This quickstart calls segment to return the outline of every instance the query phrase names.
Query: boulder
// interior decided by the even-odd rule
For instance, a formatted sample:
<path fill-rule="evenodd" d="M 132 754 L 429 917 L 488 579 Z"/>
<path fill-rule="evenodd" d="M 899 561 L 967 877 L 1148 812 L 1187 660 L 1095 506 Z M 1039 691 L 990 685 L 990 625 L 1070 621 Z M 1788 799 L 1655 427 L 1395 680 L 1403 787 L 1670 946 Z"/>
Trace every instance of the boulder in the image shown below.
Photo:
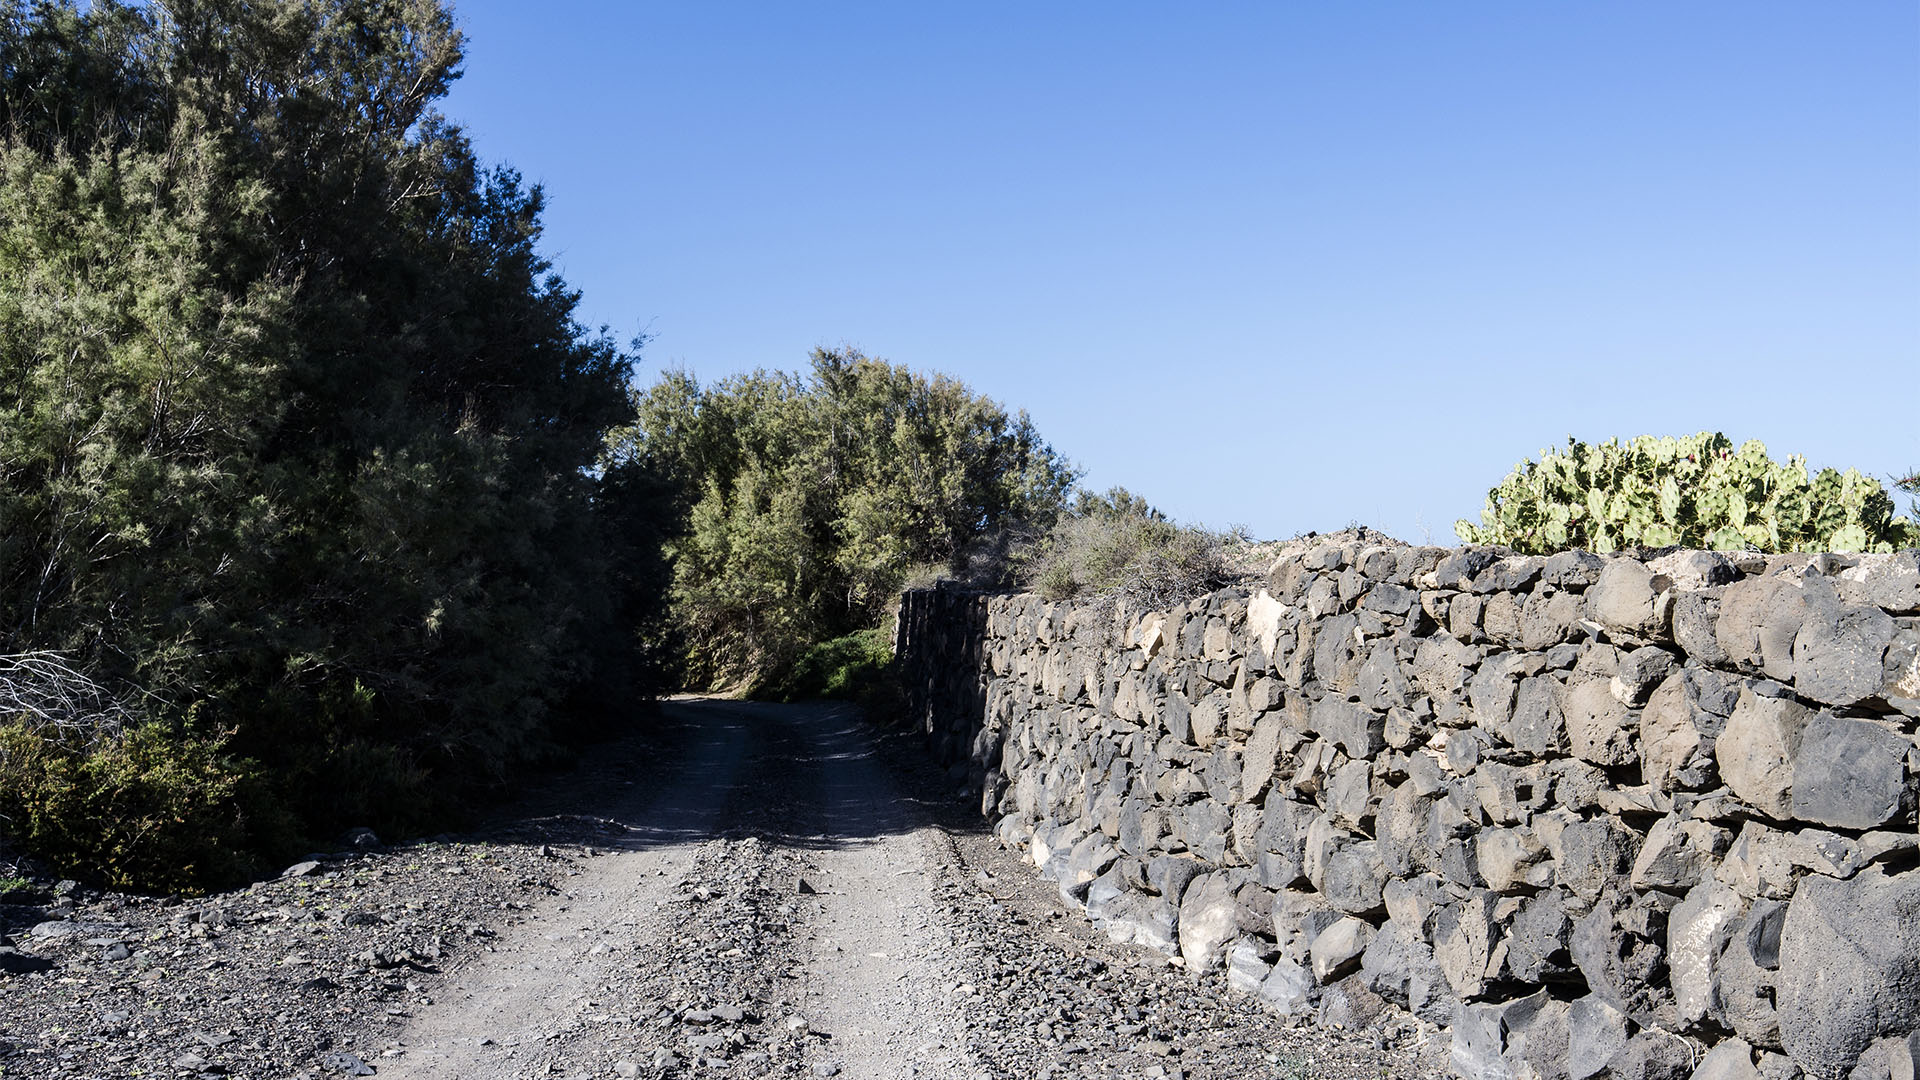
<path fill-rule="evenodd" d="M 1357 918 L 1346 916 L 1332 923 L 1314 937 L 1310 949 L 1312 971 L 1316 982 L 1324 987 L 1359 969 L 1364 954 L 1374 935 L 1374 930 L 1369 924 Z"/>
<path fill-rule="evenodd" d="M 1146 876 L 1150 887 L 1169 903 L 1177 907 L 1181 902 L 1190 883 L 1207 871 L 1207 865 L 1196 859 L 1182 855 L 1161 855 L 1148 860 L 1146 864 Z"/>
<path fill-rule="evenodd" d="M 1619 875 L 1628 871 L 1635 861 L 1637 838 L 1604 817 L 1568 825 L 1560 832 L 1558 857 L 1556 863 L 1556 882 L 1578 897 L 1590 902 L 1598 899 L 1607 885 Z"/>
<path fill-rule="evenodd" d="M 1688 1080 L 1696 1064 L 1696 1052 L 1692 1043 L 1664 1032 L 1642 1031 L 1630 1038 L 1608 1063 L 1609 1080 Z"/>
<path fill-rule="evenodd" d="M 1434 936 L 1434 955 L 1455 995 L 1463 1000 L 1479 997 L 1493 973 L 1490 969 L 1496 947 L 1500 940 L 1500 928 L 1494 912 L 1496 894 L 1481 890 L 1456 903 L 1443 906 L 1435 913 Z"/>
<path fill-rule="evenodd" d="M 1397 655 L 1393 642 L 1383 640 L 1372 648 L 1359 674 L 1356 691 L 1362 704 L 1373 710 L 1384 712 L 1398 708 L 1404 708 L 1410 703 L 1411 685 L 1404 667 Z"/>
<path fill-rule="evenodd" d="M 1546 560 L 1539 556 L 1519 555 L 1502 558 L 1475 576 L 1471 586 L 1475 593 L 1484 594 L 1524 592 L 1540 577 Z"/>
<path fill-rule="evenodd" d="M 1281 888 L 1296 882 L 1303 874 L 1305 835 L 1315 810 L 1309 805 L 1269 794 L 1262 811 L 1260 823 L 1254 835 L 1255 864 L 1262 884 L 1274 888 Z"/>
<path fill-rule="evenodd" d="M 1651 694 L 1641 713 L 1639 734 L 1644 779 L 1658 791 L 1694 790 L 1709 784 L 1719 778 L 1711 757 L 1712 742 L 1706 740 L 1696 716 L 1702 712 L 1689 689 L 1685 671 L 1673 671 Z"/>
<path fill-rule="evenodd" d="M 1450 1017 L 1456 1000 L 1430 946 L 1418 935 L 1417 928 L 1389 918 L 1369 943 L 1362 957 L 1361 974 L 1369 988 L 1431 1023 L 1444 1024 Z"/>
<path fill-rule="evenodd" d="M 1212 798 L 1200 798 L 1177 808 L 1171 815 L 1174 833 L 1193 855 L 1210 864 L 1218 865 L 1224 862 L 1232 828 L 1231 814 L 1222 803 Z"/>
<path fill-rule="evenodd" d="M 1515 1002 L 1503 1019 L 1507 1032 L 1505 1056 L 1514 1066 L 1516 1075 L 1545 1080 L 1569 1080 L 1568 1064 L 1570 1045 L 1570 1003 L 1552 997 L 1543 989 Z"/>
<path fill-rule="evenodd" d="M 1179 953 L 1177 937 L 1178 908 L 1162 898 L 1150 897 L 1129 890 L 1119 883 L 1103 878 L 1090 885 L 1086 910 L 1090 921 L 1116 943 L 1138 945 L 1173 957 Z"/>
<path fill-rule="evenodd" d="M 1521 825 L 1548 805 L 1553 783 L 1544 765 L 1512 766 L 1494 762 L 1486 762 L 1477 767 L 1471 778 L 1476 798 L 1490 820 L 1499 825 Z"/>
<path fill-rule="evenodd" d="M 1903 629 L 1889 646 L 1883 661 L 1882 682 L 1879 697 L 1895 710 L 1909 717 L 1920 717 L 1920 630 Z"/>
<path fill-rule="evenodd" d="M 1502 1019 L 1507 1007 L 1506 1003 L 1463 1003 L 1456 1006 L 1451 1022 L 1450 1062 L 1455 1076 L 1463 1080 L 1518 1080 L 1505 1056 L 1505 1032 Z"/>
<path fill-rule="evenodd" d="M 1456 1075 L 1467 1080 L 1520 1080 L 1524 1077 L 1540 1080 L 1568 1080 L 1570 1006 L 1541 990 L 1526 997 L 1502 1003 L 1462 1004 L 1455 1009 L 1452 1026 L 1451 1062 Z"/>
<path fill-rule="evenodd" d="M 1340 698 L 1326 697 L 1315 703 L 1312 709 L 1312 725 L 1327 741 L 1339 745 L 1351 759 L 1370 759 L 1384 748 L 1385 714 Z"/>
<path fill-rule="evenodd" d="M 1726 555 L 1718 551 L 1698 550 L 1683 550 L 1647 561 L 1647 567 L 1652 574 L 1668 578 L 1673 589 L 1689 592 L 1693 592 L 1730 583 L 1739 577 L 1739 571 Z"/>
<path fill-rule="evenodd" d="M 1715 1020 L 1753 1045 L 1778 1050 L 1781 1046 L 1777 1008 L 1777 997 L 1778 935 L 1786 907 L 1773 901 L 1757 900 L 1716 963 Z"/>
<path fill-rule="evenodd" d="M 1271 972 L 1253 993 L 1268 1007 L 1284 1016 L 1304 1013 L 1310 1005 L 1314 985 L 1312 975 L 1306 968 L 1291 960 L 1283 958 L 1274 964 Z"/>
<path fill-rule="evenodd" d="M 1442 558 L 1433 573 L 1434 587 L 1444 589 L 1457 589 L 1470 587 L 1473 580 L 1484 570 L 1502 558 L 1501 549 L 1481 547 L 1468 547 L 1456 551 Z"/>
<path fill-rule="evenodd" d="M 1304 846 L 1303 870 L 1308 882 L 1317 890 L 1324 891 L 1326 870 L 1331 858 L 1335 853 L 1353 842 L 1352 834 L 1334 823 L 1330 815 L 1323 814 L 1314 818 L 1307 828 Z"/>
<path fill-rule="evenodd" d="M 1384 910 L 1383 888 L 1388 878 L 1387 869 L 1378 852 L 1378 845 L 1373 841 L 1362 841 L 1338 850 L 1328 859 L 1322 891 L 1328 903 L 1337 910 L 1350 915 L 1369 916 L 1380 914 Z"/>
<path fill-rule="evenodd" d="M 1090 884 L 1108 869 L 1120 856 L 1120 852 L 1103 833 L 1096 832 L 1080 840 L 1069 852 L 1058 876 L 1058 890 L 1063 902 L 1075 906 L 1084 904 Z"/>
<path fill-rule="evenodd" d="M 1311 664 L 1314 677 L 1322 687 L 1336 695 L 1344 696 L 1357 686 L 1359 671 L 1365 660 L 1362 644 L 1357 633 L 1359 626 L 1357 617 L 1351 613 L 1343 613 L 1326 618 L 1315 632 Z M 1310 594 L 1309 607 L 1314 605 Z"/>
<path fill-rule="evenodd" d="M 1542 570 L 1542 580 L 1557 587 L 1576 591 L 1588 588 L 1598 580 L 1607 563 L 1601 557 L 1590 552 L 1575 550 L 1555 553 L 1547 558 Z"/>
<path fill-rule="evenodd" d="M 1689 664 L 1682 670 L 1690 700 L 1699 710 L 1695 715 L 1695 721 L 1704 736 L 1715 737 L 1722 733 L 1726 719 L 1731 715 L 1744 684 L 1740 678 L 1695 664 Z"/>
<path fill-rule="evenodd" d="M 1792 767 L 1791 814 L 1796 819 L 1848 829 L 1870 829 L 1892 820 L 1912 794 L 1906 765 L 1914 742 L 1872 721 L 1841 718 L 1822 711 L 1807 723 Z"/>
<path fill-rule="evenodd" d="M 1368 986 L 1360 974 L 1354 973 L 1323 989 L 1316 1022 L 1322 1028 L 1356 1030 L 1362 1029 L 1373 1023 L 1388 1006 L 1388 1002 Z"/>
<path fill-rule="evenodd" d="M 1243 993 L 1254 993 L 1271 973 L 1273 964 L 1267 961 L 1259 943 L 1249 938 L 1242 938 L 1236 942 L 1228 952 L 1226 967 L 1227 984 L 1230 989 Z"/>
<path fill-rule="evenodd" d="M 1654 646 L 1646 646 L 1629 651 L 1619 664 L 1618 671 L 1609 684 L 1610 691 L 1617 700 L 1630 707 L 1638 707 L 1644 704 L 1654 689 L 1679 666 L 1673 652 Z"/>
<path fill-rule="evenodd" d="M 1666 613 L 1656 599 L 1666 586 L 1655 588 L 1656 575 L 1645 565 L 1631 558 L 1614 558 L 1607 561 L 1596 582 L 1586 592 L 1585 603 L 1588 616 L 1617 638 L 1630 641 L 1651 641 L 1666 636 L 1662 616 Z"/>
<path fill-rule="evenodd" d="M 1708 665 L 1724 665 L 1730 660 L 1717 640 L 1717 626 L 1721 605 L 1721 589 L 1705 592 L 1681 592 L 1676 596 L 1672 620 L 1672 627 L 1675 644 L 1688 656 L 1697 662 Z"/>
<path fill-rule="evenodd" d="M 1273 899 L 1271 911 L 1271 931 L 1284 956 L 1297 960 L 1308 960 L 1312 942 L 1319 933 L 1344 916 L 1331 908 L 1317 892 L 1289 889 L 1278 892 Z"/>
<path fill-rule="evenodd" d="M 1877 1040 L 1864 1052 L 1849 1075 L 1847 1080 L 1915 1080 L 1916 1074 L 1920 1074 L 1920 1030 L 1904 1038 L 1888 1037 Z"/>
<path fill-rule="evenodd" d="M 1703 1057 L 1688 1080 L 1762 1080 L 1753 1060 L 1753 1047 L 1739 1038 L 1722 1041 Z"/>
<path fill-rule="evenodd" d="M 1243 752 L 1241 781 L 1242 797 L 1249 802 L 1257 802 L 1264 796 L 1273 778 L 1281 749 L 1282 735 L 1285 720 L 1279 713 L 1265 713 L 1257 720 Z"/>
<path fill-rule="evenodd" d="M 1793 642 L 1813 607 L 1837 604 L 1830 585 L 1792 574 L 1781 573 L 1739 580 L 1727 586 L 1722 597 L 1715 638 L 1730 662 L 1749 670 L 1760 670 L 1773 679 L 1788 681 L 1794 676 Z"/>
<path fill-rule="evenodd" d="M 1552 883 L 1554 871 L 1546 846 L 1530 829 L 1523 826 L 1515 828 L 1493 828 L 1485 830 L 1479 835 L 1475 848 L 1478 870 L 1487 887 L 1495 892 L 1506 893 L 1522 889 L 1540 889 Z"/>
<path fill-rule="evenodd" d="M 1207 873 L 1196 877 L 1185 891 L 1179 906 L 1178 942 L 1184 964 L 1190 971 L 1203 972 L 1220 966 L 1225 960 L 1227 949 L 1240 933 L 1232 884 L 1226 873 Z"/>
<path fill-rule="evenodd" d="M 1792 763 L 1799 754 L 1802 736 L 1813 711 L 1791 698 L 1762 696 L 1749 688 L 1743 689 L 1726 727 L 1715 743 L 1715 753 L 1720 774 L 1737 796 L 1770 817 L 1783 821 L 1791 817 Z"/>
<path fill-rule="evenodd" d="M 1367 829 L 1374 816 L 1372 797 L 1373 790 L 1372 763 L 1366 760 L 1354 760 L 1336 769 L 1330 776 L 1324 790 L 1326 807 L 1335 821 L 1343 827 L 1354 829 Z"/>
<path fill-rule="evenodd" d="M 1795 881 L 1807 871 L 1842 880 L 1852 877 L 1870 863 L 1914 850 L 1912 835 L 1875 832 L 1856 838 L 1819 829 L 1775 830 L 1755 821 L 1746 822 L 1715 875 L 1744 895 L 1785 901 L 1792 894 Z"/>
<path fill-rule="evenodd" d="M 1556 979 L 1572 969 L 1567 946 L 1572 925 L 1566 908 L 1566 894 L 1556 890 L 1549 890 L 1523 901 L 1510 921 L 1504 942 L 1507 950 L 1506 968 L 1513 980 L 1536 985 Z"/>
<path fill-rule="evenodd" d="M 1410 780 L 1395 788 L 1379 807 L 1375 820 L 1376 850 L 1389 875 L 1395 877 L 1405 877 L 1430 864 L 1433 857 L 1431 846 L 1425 843 L 1424 829 L 1428 816 L 1430 800 L 1421 796 L 1414 781 Z"/>
<path fill-rule="evenodd" d="M 1161 721 L 1165 728 L 1174 738 L 1183 743 L 1189 742 L 1191 738 L 1191 704 L 1181 693 L 1169 692 L 1160 712 Z"/>
<path fill-rule="evenodd" d="M 1437 702 L 1450 698 L 1455 692 L 1465 687 L 1470 669 L 1478 665 L 1484 653 L 1483 649 L 1461 643 L 1451 638 L 1435 636 L 1422 639 L 1416 651 L 1414 661 L 1414 682 L 1421 692 Z"/>
<path fill-rule="evenodd" d="M 1631 871 L 1631 883 L 1635 889 L 1659 889 L 1670 892 L 1686 892 L 1714 869 L 1719 855 L 1727 850 L 1732 838 L 1730 833 L 1708 822 L 1683 819 L 1671 814 L 1656 821 L 1648 832 Z"/>
<path fill-rule="evenodd" d="M 1567 1069 L 1570 1080 L 1583 1080 L 1600 1075 L 1607 1069 L 1609 1061 L 1624 1047 L 1629 1037 L 1627 1015 L 1618 1005 L 1599 995 L 1590 994 L 1570 1002 L 1569 1021 L 1569 1047 Z"/>
<path fill-rule="evenodd" d="M 1520 752 L 1540 756 L 1551 756 L 1564 753 L 1568 744 L 1561 700 L 1563 689 L 1558 680 L 1548 676 L 1536 676 L 1521 680 L 1516 693 L 1512 718 L 1508 726 L 1508 733 L 1511 745 Z"/>
<path fill-rule="evenodd" d="M 1427 941 L 1435 910 L 1448 899 L 1442 879 L 1435 873 L 1427 873 L 1416 876 L 1389 880 L 1383 890 L 1385 906 L 1390 920 L 1398 923 L 1414 936 Z"/>
<path fill-rule="evenodd" d="M 1849 603 L 1873 607 L 1897 614 L 1920 613 L 1920 552 L 1909 550 L 1887 555 L 1862 555 L 1855 566 L 1842 570 L 1833 582 L 1841 598 Z"/>
<path fill-rule="evenodd" d="M 1713 881 L 1696 886 L 1668 917 L 1667 960 L 1680 1024 L 1690 1026 L 1718 1013 L 1716 968 L 1720 958 L 1745 916 L 1746 901 L 1726 885 Z"/>
<path fill-rule="evenodd" d="M 1581 597 L 1566 591 L 1538 590 L 1529 596 L 1521 610 L 1520 623 L 1521 646 L 1530 651 L 1543 650 L 1574 639 L 1582 610 Z"/>
<path fill-rule="evenodd" d="M 1219 700 L 1210 695 L 1192 706 L 1189 717 L 1191 735 L 1196 746 L 1203 750 L 1211 748 L 1224 731 L 1227 711 Z"/>
<path fill-rule="evenodd" d="M 1827 705 L 1849 706 L 1877 696 L 1881 688 L 1883 659 L 1898 630 L 1892 617 L 1877 608 L 1836 604 L 1810 609 L 1793 642 L 1793 681 L 1798 694 Z"/>
<path fill-rule="evenodd" d="M 1625 932 L 1618 926 L 1614 910 L 1603 901 L 1589 913 L 1575 921 L 1569 943 L 1569 954 L 1592 992 L 1614 1003 L 1633 1016 L 1648 1007 L 1657 997 L 1648 982 L 1664 965 L 1664 952 L 1647 938 Z"/>
<path fill-rule="evenodd" d="M 1846 1075 L 1866 1048 L 1882 1036 L 1904 1036 L 1920 1028 L 1920 870 L 1891 876 L 1872 866 L 1848 882 L 1813 875 L 1802 880 L 1790 903 L 1781 933 L 1778 1005 L 1783 1048 L 1817 1080 L 1835 1080 Z"/>
<path fill-rule="evenodd" d="M 1639 753 L 1635 736 L 1637 728 L 1627 706 L 1612 694 L 1610 682 L 1596 679 L 1574 684 L 1567 691 L 1562 708 L 1571 753 L 1582 760 L 1604 767 L 1617 766 L 1637 761 Z"/>
<path fill-rule="evenodd" d="M 1122 803 L 1119 816 L 1118 845 L 1125 853 L 1138 857 L 1145 857 L 1160 846 L 1169 829 L 1165 810 L 1155 806 L 1145 798 L 1131 798 Z"/>

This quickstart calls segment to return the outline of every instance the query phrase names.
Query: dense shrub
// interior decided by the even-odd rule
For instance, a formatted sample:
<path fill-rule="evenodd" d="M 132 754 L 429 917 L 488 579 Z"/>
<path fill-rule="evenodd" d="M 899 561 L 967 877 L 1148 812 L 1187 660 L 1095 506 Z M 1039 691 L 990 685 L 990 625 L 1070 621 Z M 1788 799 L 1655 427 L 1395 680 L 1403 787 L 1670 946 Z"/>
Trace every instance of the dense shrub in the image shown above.
<path fill-rule="evenodd" d="M 1682 438 L 1643 436 L 1624 443 L 1612 439 L 1594 446 L 1570 439 L 1567 447 L 1521 463 L 1499 486 L 1491 490 L 1479 525 L 1460 520 L 1455 530 L 1467 543 L 1498 544 L 1533 554 L 1576 548 L 1604 552 L 1627 546 L 1670 546 L 1774 551 L 1884 551 L 1915 543 L 1912 525 L 1893 516 L 1893 501 L 1880 483 L 1853 470 L 1824 469 L 1810 478 L 1803 458 L 1796 456 L 1776 465 L 1758 440 L 1737 447 L 1722 433 L 1703 433 Z"/>
<path fill-rule="evenodd" d="M 35 801 L 102 817 L 98 849 L 41 815 L 33 835 L 60 852 L 96 851 L 115 880 L 137 880 L 139 866 L 216 876 L 238 867 L 237 857 L 143 860 L 113 847 L 124 834 L 163 852 L 201 832 L 219 849 L 270 835 L 217 821 L 218 806 L 172 801 L 189 780 L 232 793 L 261 776 L 312 836 L 350 826 L 403 827 L 553 751 L 557 715 L 625 661 L 592 643 L 617 640 L 652 578 L 617 570 L 594 466 L 607 429 L 629 418 L 630 355 L 574 320 L 577 300 L 539 252 L 543 197 L 509 169 L 484 167 L 461 131 L 434 108 L 461 66 L 461 33 L 438 0 L 259 0 L 249 3 L 0 0 L 0 653 L 59 652 L 111 682 L 138 686 L 157 724 L 106 748 L 13 746 L 51 770 Z M 135 760 L 160 770 L 150 783 L 133 777 Z"/>
<path fill-rule="evenodd" d="M 931 564 L 950 568 L 969 562 L 981 539 L 1057 515 L 1077 474 L 1040 436 L 1028 419 L 944 376 L 926 375 L 849 350 L 816 350 L 807 375 L 760 371 L 703 386 L 684 372 L 670 372 L 633 399 L 639 421 L 611 436 L 604 465 L 609 479 L 631 470 L 668 479 L 678 528 L 665 543 L 671 561 L 670 632 L 679 647 L 686 686 L 776 689 L 810 648 L 881 624 L 911 570 Z"/>
<path fill-rule="evenodd" d="M 1041 540 L 1016 556 L 1024 583 L 1050 600 L 1089 595 L 1125 595 L 1153 608 L 1176 604 L 1218 588 L 1231 577 L 1226 558 L 1227 536 L 1201 528 L 1177 525 L 1125 488 L 1115 487 L 1103 495 L 1081 491 L 1074 505 Z"/>
<path fill-rule="evenodd" d="M 151 723 L 94 743 L 68 741 L 17 716 L 0 720 L 0 812 L 14 838 L 62 873 L 79 871 L 111 887 L 195 891 L 212 882 L 239 880 L 262 869 L 262 852 L 286 847 L 292 836 L 291 822 L 257 763 L 231 757 L 217 740 L 187 735 Z"/>
<path fill-rule="evenodd" d="M 893 658 L 891 634 L 886 628 L 871 628 L 814 645 L 805 652 L 770 696 L 786 701 L 816 698 L 869 701 L 885 689 Z"/>

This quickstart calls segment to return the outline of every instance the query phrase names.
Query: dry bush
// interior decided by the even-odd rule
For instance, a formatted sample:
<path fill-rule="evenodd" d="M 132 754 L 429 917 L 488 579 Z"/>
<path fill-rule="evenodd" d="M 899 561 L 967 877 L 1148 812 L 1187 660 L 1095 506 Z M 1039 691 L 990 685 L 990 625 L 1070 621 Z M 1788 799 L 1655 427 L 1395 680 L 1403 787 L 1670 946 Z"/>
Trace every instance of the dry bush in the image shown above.
<path fill-rule="evenodd" d="M 1124 597 L 1150 608 L 1167 607 L 1213 591 L 1234 579 L 1227 562 L 1228 535 L 1200 528 L 1179 525 L 1158 516 L 1124 513 L 1091 513 L 1064 517 L 1030 553 L 1021 576 L 1027 585 L 1052 601 L 1076 597 Z"/>

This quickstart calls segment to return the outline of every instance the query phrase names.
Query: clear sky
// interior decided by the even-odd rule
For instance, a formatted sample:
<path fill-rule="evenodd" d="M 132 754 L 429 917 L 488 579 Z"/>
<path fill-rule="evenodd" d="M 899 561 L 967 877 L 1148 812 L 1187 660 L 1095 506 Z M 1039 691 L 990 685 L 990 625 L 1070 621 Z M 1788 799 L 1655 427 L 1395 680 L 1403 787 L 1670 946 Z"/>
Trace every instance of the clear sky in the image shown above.
<path fill-rule="evenodd" d="M 1031 417 L 1096 489 L 1122 483 L 1179 519 L 1275 537 L 1364 523 L 1409 540 L 1443 542 L 1515 463 L 1565 439 L 1720 430 L 1825 464 L 1886 475 L 1920 462 L 1920 6 L 1907 0 L 1643 3 L 783 3 L 454 0 L 468 38 L 467 73 L 445 106 L 488 159 L 510 163 L 548 190 L 546 245 L 592 322 L 648 336 L 640 378 L 680 365 L 706 380 L 757 367 L 799 369 L 813 346 L 847 344 L 918 369 L 944 371 Z"/>

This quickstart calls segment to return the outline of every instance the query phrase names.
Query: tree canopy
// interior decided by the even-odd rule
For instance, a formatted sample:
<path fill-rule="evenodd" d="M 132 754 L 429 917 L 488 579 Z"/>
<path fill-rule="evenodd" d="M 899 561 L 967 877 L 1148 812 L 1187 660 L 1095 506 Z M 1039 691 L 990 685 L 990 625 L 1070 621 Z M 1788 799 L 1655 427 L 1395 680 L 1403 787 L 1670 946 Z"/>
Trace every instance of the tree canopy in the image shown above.
<path fill-rule="evenodd" d="M 927 376 L 849 349 L 815 351 L 805 376 L 761 370 L 704 386 L 685 372 L 670 372 L 633 398 L 638 420 L 609 440 L 609 471 L 633 469 L 670 478 L 679 528 L 666 547 L 672 563 L 671 617 L 691 685 L 764 684 L 782 674 L 810 646 L 879 624 L 913 567 L 962 563 L 972 545 L 1014 528 L 1044 529 L 1063 509 L 1078 473 L 1041 438 L 1031 421 L 943 375 Z"/>
<path fill-rule="evenodd" d="M 230 872 L 298 832 L 419 821 L 436 794 L 487 781 L 546 751 L 561 704 L 617 659 L 603 646 L 646 575 L 618 569 L 623 553 L 597 513 L 595 462 L 608 429 L 629 419 L 630 354 L 575 321 L 576 298 L 538 251 L 543 195 L 508 168 L 485 168 L 460 130 L 434 108 L 460 71 L 461 36 L 437 0 L 169 0 L 168 4 L 0 0 L 0 653 L 50 650 L 140 702 L 154 729 L 137 740 L 78 740 L 12 717 L 0 773 L 39 755 L 41 790 L 0 783 L 0 812 L 31 829 L 35 800 L 83 799 L 105 779 L 97 758 L 138 749 L 247 781 L 248 797 L 207 811 L 186 851 L 151 850 L 113 873 L 154 885 Z M 171 814 L 160 795 L 125 816 Z"/>

